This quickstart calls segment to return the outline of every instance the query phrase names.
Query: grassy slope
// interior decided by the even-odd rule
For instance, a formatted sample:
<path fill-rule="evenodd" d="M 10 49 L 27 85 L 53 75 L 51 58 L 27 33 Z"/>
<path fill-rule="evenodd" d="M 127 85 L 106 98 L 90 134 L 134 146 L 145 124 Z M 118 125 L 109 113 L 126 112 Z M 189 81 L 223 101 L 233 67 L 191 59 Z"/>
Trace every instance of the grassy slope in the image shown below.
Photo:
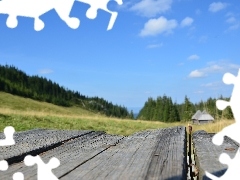
<path fill-rule="evenodd" d="M 75 107 L 66 108 L 43 102 L 40 102 L 29 99 L 16 96 L 2 92 L 0 92 L 0 132 L 7 126 L 12 126 L 18 131 L 19 131 L 37 128 L 62 129 L 67 129 L 96 130 L 104 131 L 108 133 L 113 134 L 129 135 L 140 130 L 162 128 L 171 126 L 182 125 L 186 126 L 188 123 L 166 123 L 158 122 L 126 120 L 119 119 L 115 118 L 111 118 L 98 114 L 93 113 L 83 109 Z M 235 121 L 223 120 L 222 121 L 212 124 L 197 126 L 192 127 L 194 130 L 198 130 L 203 129 L 209 132 L 217 132 L 226 126 L 234 122 Z"/>

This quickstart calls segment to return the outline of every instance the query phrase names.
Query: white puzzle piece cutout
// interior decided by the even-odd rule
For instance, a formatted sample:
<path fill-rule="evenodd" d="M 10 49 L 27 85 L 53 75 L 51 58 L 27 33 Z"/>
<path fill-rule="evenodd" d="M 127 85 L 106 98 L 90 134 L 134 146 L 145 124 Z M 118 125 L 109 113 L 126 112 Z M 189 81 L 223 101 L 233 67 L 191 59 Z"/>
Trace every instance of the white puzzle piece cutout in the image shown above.
<path fill-rule="evenodd" d="M 217 145 L 221 145 L 222 144 L 224 140 L 224 136 L 227 136 L 239 143 L 240 143 L 240 108 L 239 110 L 240 104 L 240 69 L 239 69 L 237 77 L 229 73 L 224 74 L 223 78 L 223 82 L 226 84 L 233 84 L 234 86 L 231 97 L 229 102 L 222 100 L 217 100 L 216 105 L 219 110 L 223 110 L 228 106 L 230 106 L 232 110 L 235 119 L 235 123 L 232 124 L 224 128 L 219 132 L 213 136 L 212 142 Z M 228 169 L 225 173 L 225 174 L 220 177 L 216 177 L 215 175 L 211 174 L 206 171 L 206 176 L 214 180 L 220 180 L 239 179 L 240 175 L 240 150 L 239 148 L 234 158 L 232 159 L 225 153 L 221 153 L 219 160 L 222 164 L 226 164 L 228 165 Z"/>
<path fill-rule="evenodd" d="M 4 131 L 5 139 L 1 139 L 0 142 L 0 146 L 7 146 L 14 145 L 15 143 L 13 136 L 15 132 L 15 130 L 12 126 L 9 126 L 5 127 Z"/>
<path fill-rule="evenodd" d="M 4 128 L 4 131 L 5 139 L 1 139 L 0 142 L 0 146 L 7 146 L 14 145 L 15 143 L 14 139 L 13 138 L 13 137 L 15 130 L 12 126 L 8 126 Z M 3 160 L 1 160 L 0 163 L 0 171 L 6 171 L 8 169 L 8 165 L 7 161 Z"/>
<path fill-rule="evenodd" d="M 20 16 L 25 17 L 34 18 L 34 28 L 37 32 L 41 30 L 45 27 L 44 23 L 39 17 L 49 11 L 53 9 L 55 9 L 60 18 L 64 21 L 65 21 L 68 26 L 74 29 L 78 28 L 80 21 L 78 18 L 73 17 L 69 17 L 70 12 L 72 8 L 74 1 L 75 0 L 1 0 L 0 3 L 0 14 L 5 14 L 9 15 L 7 19 L 6 23 L 9 28 L 13 28 L 17 27 L 18 23 L 17 17 Z"/>
<path fill-rule="evenodd" d="M 13 175 L 13 180 L 24 180 L 24 177 L 23 173 L 19 172 L 15 173 Z"/>
<path fill-rule="evenodd" d="M 30 166 L 37 164 L 38 166 L 37 174 L 38 180 L 58 180 L 58 178 L 53 174 L 51 170 L 58 167 L 60 165 L 60 161 L 56 158 L 54 157 L 50 159 L 49 163 L 45 164 L 42 160 L 38 155 L 34 157 L 30 155 L 27 155 L 24 159 L 24 161 L 25 165 Z M 0 139 L 0 146 L 8 146 L 13 145 L 15 144 L 14 137 L 15 130 L 12 126 L 8 126 L 4 128 L 5 139 Z M 8 162 L 5 160 L 1 160 L 0 163 L 0 171 L 6 171 L 8 168 Z M 13 180 L 24 180 L 24 176 L 22 172 L 17 172 L 13 174 Z"/>
<path fill-rule="evenodd" d="M 227 180 L 232 179 L 230 180 L 235 180 L 239 179 L 240 175 L 239 166 L 240 168 L 240 151 L 238 150 L 234 158 L 232 160 L 226 153 L 222 153 L 219 158 L 219 160 L 222 164 L 226 164 L 228 165 L 228 169 L 225 173 L 225 174 L 220 177 L 217 177 L 207 172 L 206 171 L 206 176 L 212 179 L 213 180 Z"/>
<path fill-rule="evenodd" d="M 28 155 L 24 158 L 24 162 L 26 166 L 34 166 L 32 165 L 37 164 L 38 166 L 37 174 L 38 180 L 58 180 L 58 178 L 52 173 L 52 169 L 56 168 L 60 165 L 60 161 L 56 158 L 55 157 L 51 158 L 49 162 L 46 165 L 38 155 L 34 157 L 30 155 Z"/>
<path fill-rule="evenodd" d="M 111 17 L 108 25 L 107 30 L 111 30 L 116 20 L 118 13 L 116 12 L 110 11 L 107 7 L 108 4 L 110 0 L 77 0 L 77 1 L 85 3 L 85 4 L 89 4 L 91 7 L 87 10 L 86 14 L 87 18 L 91 19 L 95 19 L 97 16 L 97 11 L 100 9 L 105 11 L 111 14 Z M 123 4 L 122 0 L 114 0 L 119 4 L 117 5 L 121 5 Z"/>
<path fill-rule="evenodd" d="M 1 160 L 0 163 L 0 171 L 6 171 L 8 169 L 8 165 L 7 161 L 3 160 Z"/>
<path fill-rule="evenodd" d="M 37 32 L 43 29 L 45 25 L 44 22 L 39 18 L 44 14 L 54 9 L 62 20 L 72 29 L 77 29 L 80 24 L 80 20 L 75 17 L 69 17 L 71 11 L 75 0 L 0 0 L 0 14 L 5 14 L 9 15 L 7 19 L 6 24 L 9 28 L 16 28 L 18 24 L 18 16 L 26 17 L 34 19 L 34 28 Z M 110 19 L 107 30 L 111 30 L 119 13 L 111 11 L 107 8 L 107 5 L 110 0 L 76 0 L 90 5 L 91 7 L 87 10 L 86 15 L 89 19 L 95 19 L 97 15 L 97 11 L 100 9 L 105 11 L 111 14 L 111 18 Z M 122 0 L 115 0 L 119 5 L 123 4 Z"/>

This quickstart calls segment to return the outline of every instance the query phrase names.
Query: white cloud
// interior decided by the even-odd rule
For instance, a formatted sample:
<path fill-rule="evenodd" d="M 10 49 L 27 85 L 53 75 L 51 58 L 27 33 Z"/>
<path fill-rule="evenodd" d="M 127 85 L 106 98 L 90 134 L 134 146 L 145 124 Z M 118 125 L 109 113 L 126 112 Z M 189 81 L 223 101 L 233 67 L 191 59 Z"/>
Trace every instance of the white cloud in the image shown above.
<path fill-rule="evenodd" d="M 201 58 L 197 55 L 195 54 L 190 56 L 189 55 L 188 60 L 197 60 Z"/>
<path fill-rule="evenodd" d="M 151 44 L 146 47 L 149 49 L 158 48 L 163 46 L 163 43 L 159 43 L 161 44 Z"/>
<path fill-rule="evenodd" d="M 172 33 L 173 29 L 177 27 L 177 21 L 173 19 L 172 20 L 168 20 L 164 17 L 162 16 L 157 19 L 151 19 L 147 22 L 145 24 L 143 29 L 141 30 L 140 35 L 141 36 L 153 36 L 164 33 Z"/>
<path fill-rule="evenodd" d="M 236 18 L 234 17 L 230 17 L 225 21 L 230 24 L 231 24 L 236 22 Z"/>
<path fill-rule="evenodd" d="M 181 22 L 181 27 L 191 26 L 191 24 L 192 24 L 194 20 L 192 18 L 188 17 L 184 18 Z"/>
<path fill-rule="evenodd" d="M 165 12 L 171 9 L 172 0 L 141 0 L 141 1 L 131 7 L 130 10 L 135 11 L 139 14 L 146 17 L 155 17 L 155 16 Z"/>
<path fill-rule="evenodd" d="M 228 4 L 226 3 L 218 2 L 214 2 L 210 4 L 209 7 L 209 11 L 212 12 L 217 12 L 226 8 Z"/>
<path fill-rule="evenodd" d="M 190 71 L 189 77 L 192 78 L 201 77 L 205 77 L 209 75 L 210 74 L 217 73 L 221 73 L 230 72 L 234 70 L 238 70 L 240 67 L 240 65 L 234 64 L 228 63 L 230 62 L 223 61 L 219 61 L 217 62 L 212 62 L 208 63 L 208 66 L 204 68 L 195 70 L 191 72 Z"/>
<path fill-rule="evenodd" d="M 195 78 L 204 77 L 205 75 L 205 73 L 198 70 L 195 70 L 193 71 L 189 74 L 190 79 L 191 78 Z"/>
<path fill-rule="evenodd" d="M 227 16 L 227 20 L 226 21 L 229 25 L 230 23 L 230 25 L 227 31 L 236 30 L 240 28 L 240 21 L 238 21 L 233 13 L 229 13 L 225 16 Z"/>
<path fill-rule="evenodd" d="M 49 74 L 53 73 L 53 70 L 49 69 L 42 69 L 37 72 L 40 74 Z"/>

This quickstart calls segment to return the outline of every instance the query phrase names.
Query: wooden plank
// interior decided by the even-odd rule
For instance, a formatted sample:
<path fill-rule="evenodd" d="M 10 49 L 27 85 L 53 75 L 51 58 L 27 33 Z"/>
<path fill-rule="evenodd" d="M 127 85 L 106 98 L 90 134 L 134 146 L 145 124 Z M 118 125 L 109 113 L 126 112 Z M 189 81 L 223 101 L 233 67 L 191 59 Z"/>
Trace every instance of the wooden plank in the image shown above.
<path fill-rule="evenodd" d="M 172 179 L 170 180 L 179 179 L 186 179 L 187 169 L 187 153 L 186 142 L 187 144 L 186 136 L 186 132 L 185 127 L 177 127 L 175 128 L 170 128 L 166 129 L 163 133 L 159 135 L 158 140 L 157 147 L 152 157 L 151 163 L 149 167 L 147 179 L 159 179 L 160 176 L 163 179 Z"/>
<path fill-rule="evenodd" d="M 24 165 L 21 161 L 23 160 L 25 156 L 29 154 L 36 155 L 46 151 L 50 149 L 55 148 L 62 145 L 65 141 L 69 141 L 71 139 L 84 136 L 85 135 L 91 133 L 91 131 L 78 131 L 58 130 L 36 129 L 33 130 L 21 132 L 18 132 L 14 134 L 14 138 L 16 142 L 16 144 L 11 146 L 6 146 L 0 147 L 0 160 L 4 159 L 7 160 L 10 166 L 7 171 L 0 171 L 0 177 L 7 180 L 7 179 L 11 179 L 13 173 L 18 172 L 23 172 L 25 168 L 26 169 L 26 173 L 24 174 L 29 174 L 27 171 L 32 172 L 37 172 L 33 170 L 37 168 L 35 167 L 28 167 Z M 1 139 L 5 138 L 3 133 L 0 134 Z M 22 163 L 17 163 L 20 162 Z"/>
<path fill-rule="evenodd" d="M 193 134 L 193 143 L 194 147 L 195 157 L 197 164 L 198 169 L 199 167 L 199 179 L 207 180 L 210 179 L 206 177 L 205 172 L 206 171 L 215 175 L 219 177 L 223 175 L 226 171 L 228 166 L 219 162 L 219 157 L 222 153 L 226 153 L 232 158 L 234 157 L 239 147 L 238 143 L 234 142 L 234 141 L 227 137 L 225 137 L 224 142 L 221 146 L 218 146 L 212 143 L 212 138 L 214 134 L 208 134 L 207 132 L 203 131 L 198 131 Z"/>
<path fill-rule="evenodd" d="M 60 180 L 73 179 L 126 179 L 123 173 L 129 169 L 128 165 L 134 164 L 140 166 L 144 166 L 144 161 L 138 164 L 133 161 L 136 159 L 131 156 L 134 154 L 138 155 L 137 151 L 141 148 L 147 148 L 151 149 L 151 146 L 143 146 L 144 139 L 152 132 L 141 132 L 143 133 L 138 133 L 134 136 L 126 137 L 121 143 L 116 146 L 111 147 L 105 151 L 76 169 Z M 128 179 L 132 179 L 129 177 L 136 176 L 137 172 L 135 173 L 128 173 Z M 145 153 L 146 156 L 150 157 L 149 153 Z M 138 160 L 142 160 L 139 157 Z M 155 135 L 153 138 L 156 139 Z M 144 160 L 144 157 L 141 158 Z M 143 170 L 146 168 L 142 168 Z M 150 158 L 146 159 L 149 160 Z"/>
<path fill-rule="evenodd" d="M 46 163 L 53 157 L 59 158 L 61 164 L 58 168 L 53 169 L 53 173 L 61 180 L 88 179 L 169 179 L 186 179 L 186 132 L 185 127 L 175 127 L 155 130 L 151 130 L 139 132 L 127 137 L 113 135 L 109 135 L 103 132 L 81 131 L 69 131 L 35 130 L 18 133 L 16 134 L 17 142 L 14 146 L 16 153 L 12 148 L 10 152 L 14 155 L 23 152 L 28 155 L 27 151 L 32 152 L 40 147 L 43 150 L 39 154 L 42 159 Z M 21 172 L 25 175 L 25 180 L 32 179 L 36 179 L 37 175 L 37 166 L 28 167 L 22 162 L 16 162 L 11 164 L 8 170 L 0 173 L 1 178 L 8 180 L 12 179 L 12 175 L 16 172 Z M 48 147 L 57 142 L 62 142 L 57 146 L 49 149 Z M 27 148 L 23 145 L 27 144 Z"/>
<path fill-rule="evenodd" d="M 185 127 L 177 127 L 175 128 L 171 128 L 140 132 L 126 138 L 116 145 L 111 147 L 96 157 L 83 164 L 67 175 L 61 178 L 61 180 L 65 180 L 69 179 L 73 180 L 82 179 L 149 179 L 186 179 L 187 168 L 186 163 L 186 137 Z"/>
<path fill-rule="evenodd" d="M 75 138 L 62 144 L 62 145 L 55 148 L 39 154 L 43 161 L 46 163 L 53 157 L 59 158 L 61 164 L 56 170 L 52 170 L 57 177 L 60 177 L 83 163 L 88 160 L 100 153 L 105 149 L 111 144 L 117 143 L 122 137 L 120 136 L 107 135 L 106 133 L 102 132 L 91 132 L 77 138 Z M 25 175 L 25 179 L 31 179 L 37 176 L 37 165 L 30 167 L 26 166 L 23 162 L 12 164 L 8 170 L 4 172 L 0 173 L 2 178 L 7 179 L 15 172 L 21 172 Z"/>
<path fill-rule="evenodd" d="M 52 148 L 56 147 L 60 145 L 65 141 L 67 141 L 70 139 L 82 136 L 91 132 L 92 131 L 78 131 L 58 130 L 36 129 L 33 130 L 14 133 L 14 139 L 16 143 L 15 145 L 9 146 L 0 146 L 0 159 L 4 159 L 8 161 L 9 164 L 19 161 L 23 160 L 23 157 L 27 154 L 38 154 Z M 0 133 L 0 139 L 1 139 L 5 138 L 3 133 Z"/>

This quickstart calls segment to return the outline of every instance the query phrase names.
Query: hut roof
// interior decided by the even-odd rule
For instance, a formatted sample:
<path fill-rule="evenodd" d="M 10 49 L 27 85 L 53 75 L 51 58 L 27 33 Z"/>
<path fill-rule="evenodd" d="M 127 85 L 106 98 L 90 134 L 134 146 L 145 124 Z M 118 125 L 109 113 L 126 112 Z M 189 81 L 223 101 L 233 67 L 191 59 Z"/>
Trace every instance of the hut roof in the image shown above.
<path fill-rule="evenodd" d="M 197 119 L 200 120 L 214 120 L 214 119 L 210 114 L 206 113 L 207 114 L 203 114 Z"/>
<path fill-rule="evenodd" d="M 205 109 L 204 111 L 203 109 L 202 114 L 208 114 Z"/>
<path fill-rule="evenodd" d="M 204 110 L 202 113 L 199 109 L 192 117 L 192 119 L 203 120 L 214 120 L 214 118 Z"/>
<path fill-rule="evenodd" d="M 192 119 L 198 119 L 202 114 L 200 110 L 198 110 L 192 117 Z"/>

